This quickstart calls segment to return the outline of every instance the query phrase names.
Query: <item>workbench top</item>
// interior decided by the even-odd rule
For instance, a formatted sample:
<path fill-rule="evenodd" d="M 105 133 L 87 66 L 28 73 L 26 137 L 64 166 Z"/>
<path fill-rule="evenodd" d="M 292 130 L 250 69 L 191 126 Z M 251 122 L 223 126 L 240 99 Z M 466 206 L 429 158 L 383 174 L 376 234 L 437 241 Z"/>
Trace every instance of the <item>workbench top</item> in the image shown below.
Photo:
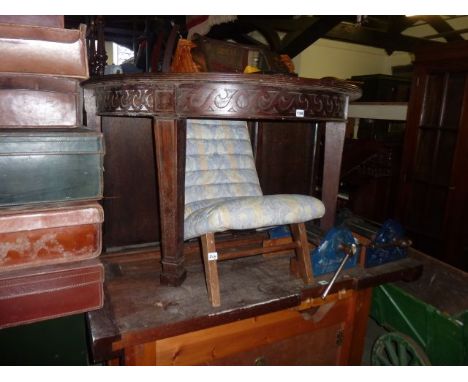
<path fill-rule="evenodd" d="M 288 256 L 283 256 L 266 258 L 259 256 L 232 260 L 219 263 L 219 270 L 221 293 L 221 307 L 213 308 L 208 300 L 202 263 L 198 255 L 188 256 L 186 262 L 187 278 L 183 285 L 178 287 L 164 286 L 159 283 L 160 267 L 159 252 L 134 254 L 106 255 L 101 257 L 105 268 L 105 300 L 103 309 L 88 313 L 88 319 L 94 362 L 100 362 L 117 356 L 119 351 L 130 343 L 144 342 L 164 338 L 298 306 L 307 299 L 319 299 L 325 287 L 321 282 L 330 279 L 331 275 L 316 277 L 311 285 L 305 286 L 300 279 L 290 275 Z M 347 271 L 339 277 L 330 294 L 347 290 L 359 290 L 398 280 L 413 280 L 420 276 L 423 267 L 419 261 L 410 257 L 396 262 L 369 269 L 356 268 Z"/>
<path fill-rule="evenodd" d="M 412 283 L 396 282 L 395 285 L 419 300 L 434 307 L 439 310 L 451 316 L 456 316 L 464 312 L 468 311 L 468 273 L 418 251 L 414 250 L 413 257 L 422 263 L 424 270 L 421 277 L 417 281 Z"/>

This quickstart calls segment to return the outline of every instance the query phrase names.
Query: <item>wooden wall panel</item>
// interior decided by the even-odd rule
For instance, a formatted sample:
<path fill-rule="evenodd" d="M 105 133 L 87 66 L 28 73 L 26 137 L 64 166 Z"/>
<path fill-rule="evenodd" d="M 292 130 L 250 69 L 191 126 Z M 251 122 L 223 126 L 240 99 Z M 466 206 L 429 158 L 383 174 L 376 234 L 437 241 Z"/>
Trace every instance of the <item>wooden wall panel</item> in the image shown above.
<path fill-rule="evenodd" d="M 103 205 L 105 213 L 104 230 L 104 250 L 114 250 L 123 247 L 135 246 L 159 241 L 160 235 L 156 169 L 153 140 L 152 123 L 151 118 L 109 117 L 102 117 L 102 126 L 106 147 L 106 154 L 104 160 L 104 196 Z"/>
<path fill-rule="evenodd" d="M 262 189 L 264 194 L 268 195 L 282 193 L 294 193 L 312 195 L 312 172 L 314 154 L 315 128 L 316 124 L 296 122 L 263 122 L 259 124 L 257 135 L 256 163 Z"/>

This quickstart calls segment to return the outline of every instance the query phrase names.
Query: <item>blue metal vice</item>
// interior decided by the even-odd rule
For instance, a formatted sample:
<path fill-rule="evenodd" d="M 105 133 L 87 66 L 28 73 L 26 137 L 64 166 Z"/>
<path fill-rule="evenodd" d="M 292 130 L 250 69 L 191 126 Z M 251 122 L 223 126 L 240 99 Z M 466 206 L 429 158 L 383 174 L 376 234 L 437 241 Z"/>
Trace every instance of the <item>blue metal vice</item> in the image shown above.
<path fill-rule="evenodd" d="M 329 273 L 336 272 L 344 258 L 351 247 L 355 246 L 355 251 L 357 251 L 359 242 L 353 236 L 350 230 L 344 227 L 334 227 L 328 231 L 324 236 L 322 232 L 308 232 L 309 236 L 313 236 L 312 242 L 316 242 L 317 247 L 310 252 L 313 274 L 315 276 L 317 276 Z M 290 236 L 289 227 L 284 225 L 275 227 L 269 230 L 269 235 L 271 239 L 281 238 Z M 343 267 L 343 269 L 349 269 L 355 267 L 357 263 L 357 256 L 352 256 Z"/>
<path fill-rule="evenodd" d="M 344 227 L 334 227 L 328 231 L 321 241 L 319 246 L 314 249 L 311 253 L 311 259 L 314 276 L 317 276 L 337 271 L 344 259 L 346 255 L 351 249 L 357 253 L 359 244 L 352 234 L 350 230 Z M 350 256 L 341 268 L 346 269 L 354 268 L 357 264 L 357 256 Z"/>
<path fill-rule="evenodd" d="M 358 241 L 353 235 L 350 229 L 342 225 L 331 229 L 325 235 L 321 232 L 308 232 L 310 240 L 313 235 L 312 241 L 318 246 L 310 252 L 313 275 L 318 276 L 330 273 L 335 273 L 321 296 L 325 299 L 334 283 L 343 269 L 350 269 L 357 266 L 358 262 L 358 256 L 354 256 L 360 251 L 360 246 Z M 404 231 L 401 225 L 397 222 L 393 220 L 387 220 L 380 228 L 372 241 L 367 245 L 366 252 L 365 267 L 371 267 L 402 259 L 407 256 L 407 247 L 411 246 L 412 242 L 404 237 Z M 278 226 L 269 230 L 270 238 L 274 239 L 291 236 L 288 226 Z"/>
<path fill-rule="evenodd" d="M 384 223 L 376 234 L 375 237 L 367 247 L 366 254 L 365 267 L 371 267 L 402 259 L 407 256 L 407 248 L 412 245 L 411 240 L 404 237 L 405 232 L 402 226 L 395 220 L 390 219 L 384 222 Z"/>

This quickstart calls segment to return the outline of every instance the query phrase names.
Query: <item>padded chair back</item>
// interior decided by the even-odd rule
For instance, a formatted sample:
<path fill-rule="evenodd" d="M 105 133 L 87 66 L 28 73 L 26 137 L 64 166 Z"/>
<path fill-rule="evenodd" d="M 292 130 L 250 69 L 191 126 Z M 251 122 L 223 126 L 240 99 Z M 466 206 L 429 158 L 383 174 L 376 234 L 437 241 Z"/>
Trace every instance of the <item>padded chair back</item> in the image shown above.
<path fill-rule="evenodd" d="M 247 196 L 261 196 L 262 194 L 253 156 L 249 132 L 245 121 L 219 120 L 187 120 L 186 174 L 185 179 L 185 203 L 189 210 L 198 209 L 201 205 L 205 206 L 220 199 Z"/>
<path fill-rule="evenodd" d="M 276 252 L 294 249 L 296 256 L 293 263 L 294 267 L 306 283 L 311 283 L 312 277 L 309 249 L 304 222 L 322 216 L 324 212 L 323 203 L 313 197 L 301 195 L 273 195 L 263 196 L 255 166 L 247 123 L 243 121 L 215 120 L 187 120 L 184 235 L 186 240 L 196 237 L 201 237 L 203 259 L 208 296 L 213 306 L 220 306 L 220 292 L 217 262 L 228 258 L 250 256 L 268 252 Z M 292 242 L 280 245 L 257 248 L 226 253 L 216 251 L 214 233 L 233 229 L 237 230 L 267 227 L 291 223 Z"/>

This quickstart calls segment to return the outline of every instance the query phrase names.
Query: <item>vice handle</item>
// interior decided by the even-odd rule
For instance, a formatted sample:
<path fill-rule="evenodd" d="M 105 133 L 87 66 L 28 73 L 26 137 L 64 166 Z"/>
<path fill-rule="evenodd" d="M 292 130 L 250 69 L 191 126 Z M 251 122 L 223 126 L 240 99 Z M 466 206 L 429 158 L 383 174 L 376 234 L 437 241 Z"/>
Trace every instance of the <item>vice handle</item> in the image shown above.
<path fill-rule="evenodd" d="M 339 275 L 347 261 L 350 257 L 354 256 L 357 251 L 357 247 L 354 243 L 350 245 L 341 244 L 338 248 L 343 251 L 345 255 L 327 287 L 320 297 L 324 300 L 325 300 L 332 287 Z"/>

